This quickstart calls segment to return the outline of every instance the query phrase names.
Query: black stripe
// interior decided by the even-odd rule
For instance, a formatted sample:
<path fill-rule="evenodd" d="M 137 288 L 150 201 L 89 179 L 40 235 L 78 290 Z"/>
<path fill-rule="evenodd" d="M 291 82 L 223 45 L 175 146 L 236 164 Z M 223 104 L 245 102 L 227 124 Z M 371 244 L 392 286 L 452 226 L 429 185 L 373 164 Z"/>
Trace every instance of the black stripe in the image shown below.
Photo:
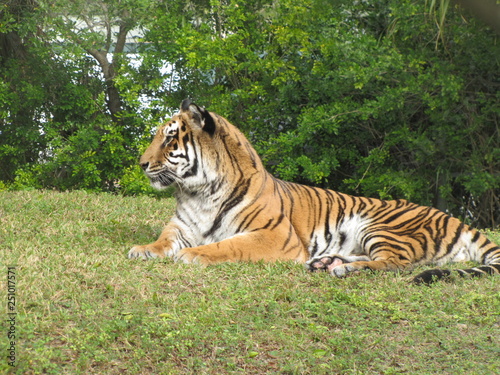
<path fill-rule="evenodd" d="M 196 145 L 195 147 L 194 141 L 191 145 L 193 149 L 195 156 L 195 157 L 191 166 L 191 167 L 180 177 L 185 178 L 197 175 L 198 170 L 198 158 L 196 154 L 197 152 Z M 188 144 L 185 145 L 186 159 L 188 163 L 190 161 L 188 154 L 187 148 Z M 183 138 L 186 138 L 187 134 L 186 136 Z"/>
<path fill-rule="evenodd" d="M 384 224 L 389 224 L 393 222 L 395 220 L 412 210 L 413 209 L 401 209 L 395 213 L 387 218 L 380 223 Z M 395 211 L 390 211 L 393 212 Z"/>
<path fill-rule="evenodd" d="M 481 260 L 484 264 L 486 261 L 486 260 L 490 255 L 495 253 L 498 252 L 497 257 L 500 262 L 500 247 L 496 246 L 494 246 L 494 247 L 486 251 L 482 254 L 482 258 Z M 492 242 L 488 240 L 488 244 Z"/>
<path fill-rule="evenodd" d="M 476 231 L 476 232 L 473 238 L 472 237 L 472 242 L 477 242 L 480 237 L 480 235 L 481 235 L 479 231 Z"/>
<path fill-rule="evenodd" d="M 461 223 L 460 224 L 457 230 L 453 239 L 449 245 L 447 247 L 447 253 L 448 255 L 451 251 L 452 253 L 453 248 L 456 244 L 458 240 L 462 234 L 462 229 L 464 228 L 465 224 Z"/>
<path fill-rule="evenodd" d="M 316 254 L 318 250 L 318 244 L 316 238 L 314 238 L 313 245 L 310 253 L 310 257 L 313 258 Z M 311 243 L 310 244 L 311 246 Z"/>
<path fill-rule="evenodd" d="M 345 232 L 340 232 L 339 235 L 339 248 L 343 248 L 342 247 L 344 243 L 347 238 L 347 236 Z"/>
<path fill-rule="evenodd" d="M 271 230 L 275 229 L 278 225 L 282 223 L 285 217 L 285 216 L 283 212 L 283 210 L 280 215 L 276 221 L 276 222 L 271 229 Z"/>
<path fill-rule="evenodd" d="M 264 207 L 256 207 L 242 219 L 240 224 L 238 227 L 236 232 L 239 233 L 248 228 L 248 225 L 250 225 L 253 221 L 264 209 Z M 248 219 L 248 223 L 247 225 L 246 223 Z"/>
<path fill-rule="evenodd" d="M 240 189 L 239 193 L 233 195 L 222 204 L 221 210 L 215 218 L 211 228 L 203 234 L 204 238 L 214 233 L 218 229 L 220 228 L 222 220 L 229 211 L 243 201 L 244 198 L 248 191 L 250 183 L 247 179 L 246 184 L 240 183 L 238 185 Z"/>

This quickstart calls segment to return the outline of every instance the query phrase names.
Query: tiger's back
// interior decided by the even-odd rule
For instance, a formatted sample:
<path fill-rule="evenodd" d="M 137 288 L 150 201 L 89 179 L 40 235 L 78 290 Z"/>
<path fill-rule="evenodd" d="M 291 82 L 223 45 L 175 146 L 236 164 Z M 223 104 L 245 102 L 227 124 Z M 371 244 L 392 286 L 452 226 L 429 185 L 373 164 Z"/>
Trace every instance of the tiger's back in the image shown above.
<path fill-rule="evenodd" d="M 500 273 L 500 248 L 476 230 L 434 208 L 419 206 L 404 200 L 387 201 L 352 196 L 332 191 L 286 182 L 275 178 L 265 170 L 256 152 L 242 133 L 225 119 L 203 109 L 188 101 L 183 101 L 180 113 L 159 129 L 151 145 L 141 158 L 141 165 L 155 187 L 162 188 L 172 184 L 176 185 L 177 212 L 155 243 L 133 247 L 128 256 L 145 258 L 169 255 L 178 261 L 211 264 L 226 261 L 246 261 L 289 259 L 307 263 L 310 270 L 326 270 L 338 278 L 362 269 L 381 270 L 397 270 L 424 264 L 471 260 L 481 263 L 481 267 L 458 271 L 462 274 Z M 447 275 L 448 271 L 430 270 L 416 277 L 415 282 L 428 282 Z"/>

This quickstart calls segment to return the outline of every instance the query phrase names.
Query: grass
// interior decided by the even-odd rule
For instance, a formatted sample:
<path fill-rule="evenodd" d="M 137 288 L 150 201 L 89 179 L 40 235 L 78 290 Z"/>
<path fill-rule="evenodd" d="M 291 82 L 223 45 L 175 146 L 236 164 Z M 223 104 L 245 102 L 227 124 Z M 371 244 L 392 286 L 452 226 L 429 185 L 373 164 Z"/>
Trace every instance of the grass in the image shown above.
<path fill-rule="evenodd" d="M 173 210 L 173 200 L 144 197 L 122 197 L 105 194 L 41 192 L 0 192 L 0 240 L 2 333 L 0 337 L 0 373 L 27 374 L 419 374 L 500 374 L 500 278 L 464 279 L 438 283 L 430 287 L 409 285 L 410 273 L 364 273 L 343 279 L 334 279 L 324 273 L 309 273 L 300 265 L 285 262 L 272 264 L 229 263 L 205 268 L 174 263 L 170 260 L 132 261 L 125 258 L 130 247 L 155 240 Z M 7 338 L 7 268 L 15 264 L 16 289 L 15 366 L 9 366 L 7 358 L 10 342 Z M 500 233 L 488 232 L 490 238 L 500 243 Z"/>

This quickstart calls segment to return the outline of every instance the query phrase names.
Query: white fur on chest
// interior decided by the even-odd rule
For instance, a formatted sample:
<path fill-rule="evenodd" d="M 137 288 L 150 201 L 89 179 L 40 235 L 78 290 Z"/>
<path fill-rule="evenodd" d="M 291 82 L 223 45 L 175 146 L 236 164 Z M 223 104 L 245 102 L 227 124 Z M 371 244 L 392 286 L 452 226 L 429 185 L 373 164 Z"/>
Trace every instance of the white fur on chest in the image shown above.
<path fill-rule="evenodd" d="M 179 202 L 174 220 L 180 228 L 181 227 L 185 238 L 191 243 L 191 246 L 198 246 L 221 241 L 235 235 L 237 227 L 235 223 L 235 217 L 241 208 L 242 202 L 226 212 L 222 212 L 221 204 L 215 204 L 224 201 L 223 197 L 216 194 L 206 199 L 195 198 Z"/>

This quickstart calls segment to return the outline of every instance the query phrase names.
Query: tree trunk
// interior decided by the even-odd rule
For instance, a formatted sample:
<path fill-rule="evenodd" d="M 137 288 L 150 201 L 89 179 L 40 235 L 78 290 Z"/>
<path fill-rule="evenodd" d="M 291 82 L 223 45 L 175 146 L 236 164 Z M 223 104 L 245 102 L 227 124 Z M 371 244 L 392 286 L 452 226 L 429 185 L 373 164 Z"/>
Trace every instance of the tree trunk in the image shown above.
<path fill-rule="evenodd" d="M 111 61 L 108 60 L 109 51 L 103 51 L 95 49 L 87 49 L 87 52 L 97 60 L 100 66 L 104 76 L 106 86 L 107 100 L 107 105 L 112 117 L 113 122 L 118 123 L 122 122 L 121 112 L 123 111 L 123 103 L 118 89 L 115 84 L 114 80 L 116 77 L 115 69 L 117 61 L 124 50 L 126 40 L 126 36 L 130 28 L 126 23 L 122 23 L 117 38 L 116 44 L 113 52 L 113 56 Z"/>

